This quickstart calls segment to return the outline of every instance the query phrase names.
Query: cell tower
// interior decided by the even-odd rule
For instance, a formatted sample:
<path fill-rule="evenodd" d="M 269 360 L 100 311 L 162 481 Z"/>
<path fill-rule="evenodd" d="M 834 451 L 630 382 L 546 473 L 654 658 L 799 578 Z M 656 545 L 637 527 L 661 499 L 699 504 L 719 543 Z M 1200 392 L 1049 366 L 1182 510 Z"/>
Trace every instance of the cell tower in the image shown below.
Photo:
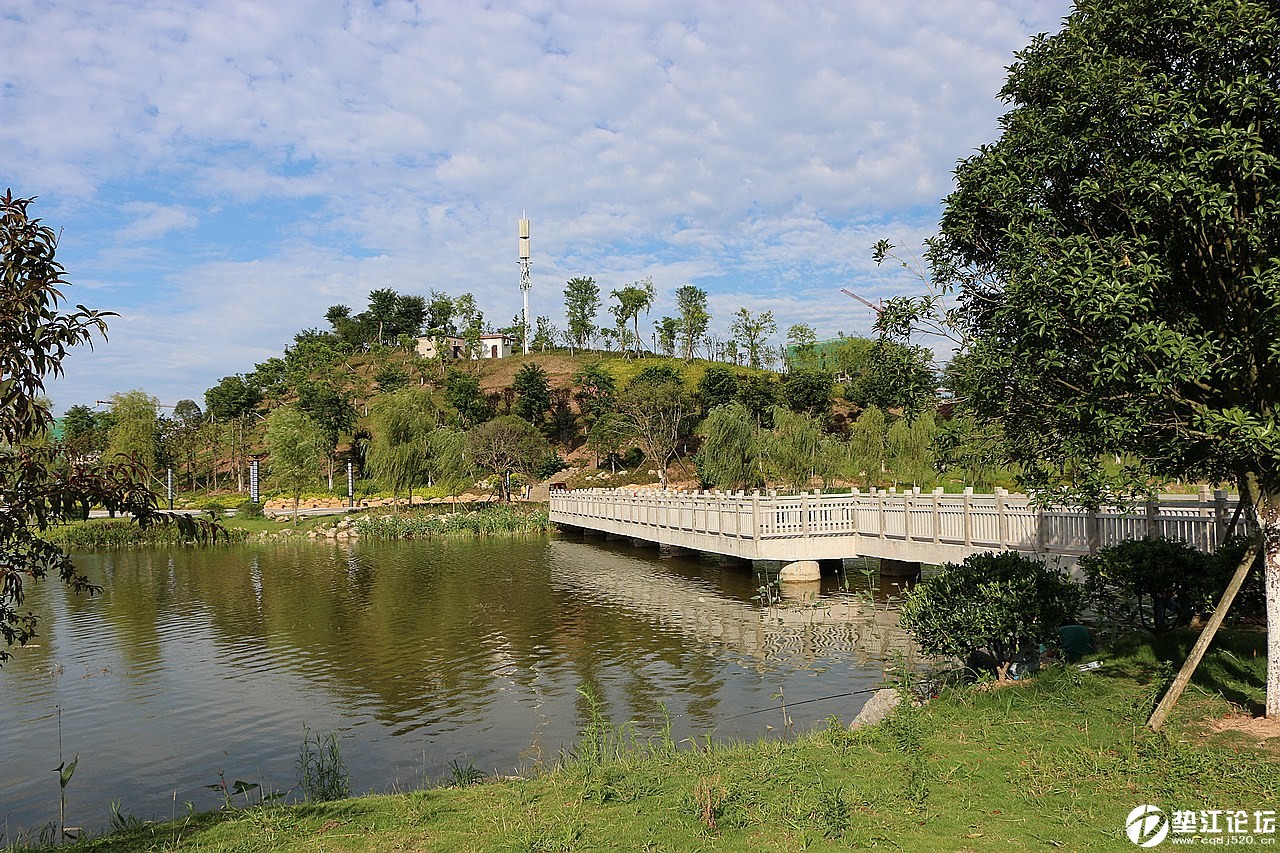
<path fill-rule="evenodd" d="M 521 272 L 520 286 L 523 296 L 523 311 L 524 333 L 523 349 L 527 355 L 530 350 L 529 293 L 531 286 L 530 268 L 531 264 L 530 255 L 530 224 L 528 219 L 523 217 L 523 212 L 522 217 L 519 221 L 519 263 Z"/>

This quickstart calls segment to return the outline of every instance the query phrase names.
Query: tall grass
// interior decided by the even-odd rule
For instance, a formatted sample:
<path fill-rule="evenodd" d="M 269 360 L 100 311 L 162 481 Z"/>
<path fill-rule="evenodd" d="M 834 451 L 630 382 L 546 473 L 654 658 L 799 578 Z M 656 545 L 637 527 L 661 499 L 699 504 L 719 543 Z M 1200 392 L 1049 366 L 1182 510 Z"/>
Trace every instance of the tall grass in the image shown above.
<path fill-rule="evenodd" d="M 492 535 L 523 535 L 545 533 L 550 529 L 549 513 L 544 509 L 531 510 L 507 506 L 497 506 L 478 510 L 448 514 L 408 513 L 360 517 L 355 523 L 354 528 L 361 538 L 391 540 L 457 535 L 487 536 Z"/>
<path fill-rule="evenodd" d="M 69 549 L 118 548 L 146 546 L 165 546 L 197 544 L 200 540 L 184 535 L 176 524 L 154 525 L 145 529 L 126 519 L 90 519 L 53 528 L 46 532 L 46 538 L 55 543 Z M 248 539 L 248 530 L 227 529 L 218 533 L 218 542 L 242 542 Z"/>

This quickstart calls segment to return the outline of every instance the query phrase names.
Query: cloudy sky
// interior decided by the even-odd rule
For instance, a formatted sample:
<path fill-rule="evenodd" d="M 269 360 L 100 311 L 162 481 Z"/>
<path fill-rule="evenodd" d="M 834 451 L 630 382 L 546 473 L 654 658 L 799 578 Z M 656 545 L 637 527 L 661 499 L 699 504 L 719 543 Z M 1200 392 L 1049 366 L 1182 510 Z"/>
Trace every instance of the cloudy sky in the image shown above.
<path fill-rule="evenodd" d="M 912 290 L 911 279 L 872 266 L 868 248 L 879 237 L 914 246 L 935 228 L 955 160 L 995 136 L 1004 68 L 1035 33 L 1056 31 L 1070 6 L 1060 0 L 844 0 L 837 2 L 534 0 L 527 2 L 252 2 L 7 0 L 0 9 L 0 185 L 40 198 L 33 211 L 63 232 L 59 255 L 73 282 L 68 299 L 118 313 L 107 341 L 68 359 L 66 377 L 49 385 L 57 410 L 140 387 L 166 403 L 197 399 L 223 375 L 248 372 L 341 302 L 361 311 L 370 290 L 473 292 L 489 321 L 505 326 L 520 307 L 516 228 L 522 211 L 532 221 L 532 310 L 564 326 L 562 290 L 568 277 L 592 275 L 605 292 L 650 275 L 659 293 L 650 321 L 671 312 L 673 290 L 690 282 L 710 292 L 714 330 L 724 332 L 735 309 L 772 310 L 780 329 L 807 322 L 823 337 L 870 332 L 871 313 L 839 292 L 845 286 L 873 299 Z"/>

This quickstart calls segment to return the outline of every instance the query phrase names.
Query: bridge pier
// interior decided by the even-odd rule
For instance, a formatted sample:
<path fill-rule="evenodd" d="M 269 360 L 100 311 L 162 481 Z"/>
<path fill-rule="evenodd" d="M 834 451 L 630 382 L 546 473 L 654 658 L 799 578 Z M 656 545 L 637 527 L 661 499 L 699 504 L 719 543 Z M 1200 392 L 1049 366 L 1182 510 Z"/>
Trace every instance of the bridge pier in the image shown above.
<path fill-rule="evenodd" d="M 654 546 L 659 544 L 646 539 L 635 537 L 631 537 L 630 539 L 632 546 L 637 548 Z"/>
<path fill-rule="evenodd" d="M 822 576 L 837 575 L 843 570 L 844 558 L 836 558 L 834 559 L 821 559 L 817 561 L 819 565 Z"/>
<path fill-rule="evenodd" d="M 665 543 L 659 543 L 658 547 L 660 557 L 664 558 L 681 557 L 696 557 L 700 556 L 701 552 Z"/>

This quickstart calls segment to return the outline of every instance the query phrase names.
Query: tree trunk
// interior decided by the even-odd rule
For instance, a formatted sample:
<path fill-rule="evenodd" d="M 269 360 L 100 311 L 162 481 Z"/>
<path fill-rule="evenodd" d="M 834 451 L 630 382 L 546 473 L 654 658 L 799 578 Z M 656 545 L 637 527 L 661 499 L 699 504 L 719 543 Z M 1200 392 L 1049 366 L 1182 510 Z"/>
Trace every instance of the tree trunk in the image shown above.
<path fill-rule="evenodd" d="M 1268 718 L 1280 719 L 1280 491 L 1269 489 L 1263 492 L 1259 515 L 1264 545 L 1264 582 L 1266 597 L 1267 635 L 1267 656 L 1268 660 L 1265 714 Z"/>

